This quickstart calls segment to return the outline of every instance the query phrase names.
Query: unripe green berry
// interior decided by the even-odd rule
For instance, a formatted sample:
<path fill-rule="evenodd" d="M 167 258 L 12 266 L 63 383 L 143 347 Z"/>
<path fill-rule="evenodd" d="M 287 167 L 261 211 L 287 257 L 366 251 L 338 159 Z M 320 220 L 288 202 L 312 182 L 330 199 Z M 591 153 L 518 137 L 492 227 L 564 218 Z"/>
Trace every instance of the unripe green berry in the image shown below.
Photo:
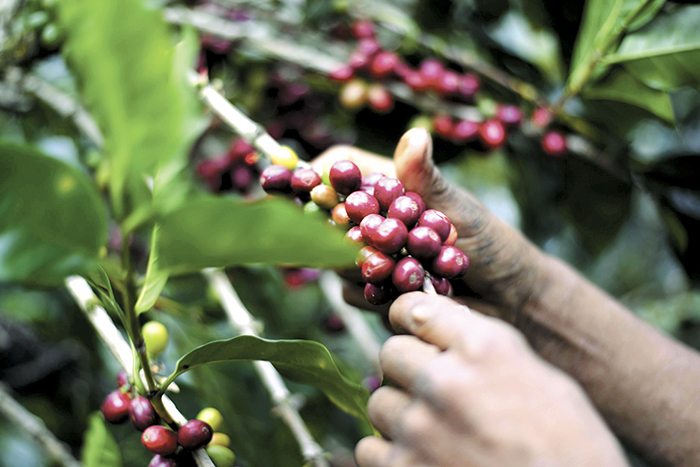
<path fill-rule="evenodd" d="M 142 335 L 145 342 L 147 351 L 150 355 L 155 356 L 163 352 L 167 346 L 168 340 L 168 332 L 164 325 L 155 321 L 149 321 L 142 327 Z"/>
<path fill-rule="evenodd" d="M 234 467 L 236 458 L 235 454 L 228 448 L 224 446 L 218 445 L 210 445 L 206 447 L 206 451 L 216 467 Z"/>

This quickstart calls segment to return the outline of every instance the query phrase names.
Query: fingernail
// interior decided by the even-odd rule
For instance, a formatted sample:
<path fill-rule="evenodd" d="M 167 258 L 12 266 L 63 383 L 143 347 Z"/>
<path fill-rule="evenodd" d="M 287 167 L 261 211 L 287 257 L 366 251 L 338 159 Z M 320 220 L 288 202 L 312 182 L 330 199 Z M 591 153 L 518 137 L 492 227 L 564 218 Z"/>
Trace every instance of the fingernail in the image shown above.
<path fill-rule="evenodd" d="M 422 148 L 426 145 L 427 137 L 427 133 L 425 129 L 419 128 L 415 128 L 410 130 L 410 134 L 408 143 L 410 147 L 415 148 Z"/>

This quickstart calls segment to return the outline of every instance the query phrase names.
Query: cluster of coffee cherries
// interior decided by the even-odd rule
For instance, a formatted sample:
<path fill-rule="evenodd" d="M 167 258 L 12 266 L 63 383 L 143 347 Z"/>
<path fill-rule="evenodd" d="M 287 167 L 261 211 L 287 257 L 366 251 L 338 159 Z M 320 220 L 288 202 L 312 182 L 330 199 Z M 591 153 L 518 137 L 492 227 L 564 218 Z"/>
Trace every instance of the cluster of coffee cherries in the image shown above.
<path fill-rule="evenodd" d="M 267 193 L 291 195 L 311 206 L 330 212 L 331 223 L 347 229 L 346 239 L 360 247 L 356 264 L 361 270 L 361 276 L 365 283 L 364 296 L 370 304 L 377 305 L 388 303 L 401 293 L 422 289 L 428 277 L 436 293 L 447 295 L 451 288 L 449 280 L 463 276 L 467 270 L 470 261 L 463 252 L 454 246 L 457 239 L 457 230 L 444 213 L 427 208 L 421 196 L 414 192 L 407 192 L 401 180 L 375 172 L 363 177 L 358 167 L 351 161 L 343 160 L 335 162 L 328 173 L 329 185 L 323 183 L 320 175 L 310 168 L 297 168 L 292 157 L 281 161 L 288 163 L 279 165 L 274 163 L 262 171 L 261 178 L 262 187 Z"/>
<path fill-rule="evenodd" d="M 231 191 L 243 194 L 248 193 L 259 174 L 257 163 L 259 157 L 254 148 L 241 138 L 236 138 L 231 143 L 226 152 L 222 155 L 204 160 L 197 165 L 197 172 L 200 178 L 205 181 L 209 188 L 214 192 Z"/>

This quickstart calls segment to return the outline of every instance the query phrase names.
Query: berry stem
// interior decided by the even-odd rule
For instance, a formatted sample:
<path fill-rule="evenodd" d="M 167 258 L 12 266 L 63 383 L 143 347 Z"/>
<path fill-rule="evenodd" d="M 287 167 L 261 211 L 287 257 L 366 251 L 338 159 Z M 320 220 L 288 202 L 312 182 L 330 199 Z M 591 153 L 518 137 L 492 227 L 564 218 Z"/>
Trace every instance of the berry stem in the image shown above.
<path fill-rule="evenodd" d="M 428 294 L 431 295 L 438 295 L 433 285 L 432 280 L 429 274 L 426 272 L 424 279 L 423 286 L 423 291 Z"/>
<path fill-rule="evenodd" d="M 260 361 L 253 361 L 253 365 L 269 394 L 274 406 L 273 413 L 278 414 L 291 430 L 297 441 L 306 462 L 316 467 L 329 467 L 329 463 L 321 446 L 314 440 L 299 413 L 292 400 L 291 394 L 278 372 L 270 362 Z M 258 325 L 243 304 L 225 273 L 221 270 L 209 268 L 201 271 L 219 299 L 232 327 L 239 334 L 259 337 Z"/>

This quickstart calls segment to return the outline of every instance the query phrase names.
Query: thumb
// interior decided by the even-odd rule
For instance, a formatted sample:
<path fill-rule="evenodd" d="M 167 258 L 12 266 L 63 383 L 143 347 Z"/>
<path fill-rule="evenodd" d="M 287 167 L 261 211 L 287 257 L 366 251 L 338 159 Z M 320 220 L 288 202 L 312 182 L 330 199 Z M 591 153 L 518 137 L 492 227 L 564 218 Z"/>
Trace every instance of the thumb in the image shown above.
<path fill-rule="evenodd" d="M 490 214 L 482 204 L 470 194 L 457 188 L 447 181 L 435 165 L 432 156 L 432 140 L 427 130 L 423 128 L 414 128 L 405 133 L 397 146 L 394 156 L 394 163 L 396 170 L 397 178 L 402 181 L 407 191 L 414 191 L 422 196 L 427 207 L 439 210 L 448 216 L 457 229 L 460 237 L 472 237 L 481 232 L 486 224 Z"/>

